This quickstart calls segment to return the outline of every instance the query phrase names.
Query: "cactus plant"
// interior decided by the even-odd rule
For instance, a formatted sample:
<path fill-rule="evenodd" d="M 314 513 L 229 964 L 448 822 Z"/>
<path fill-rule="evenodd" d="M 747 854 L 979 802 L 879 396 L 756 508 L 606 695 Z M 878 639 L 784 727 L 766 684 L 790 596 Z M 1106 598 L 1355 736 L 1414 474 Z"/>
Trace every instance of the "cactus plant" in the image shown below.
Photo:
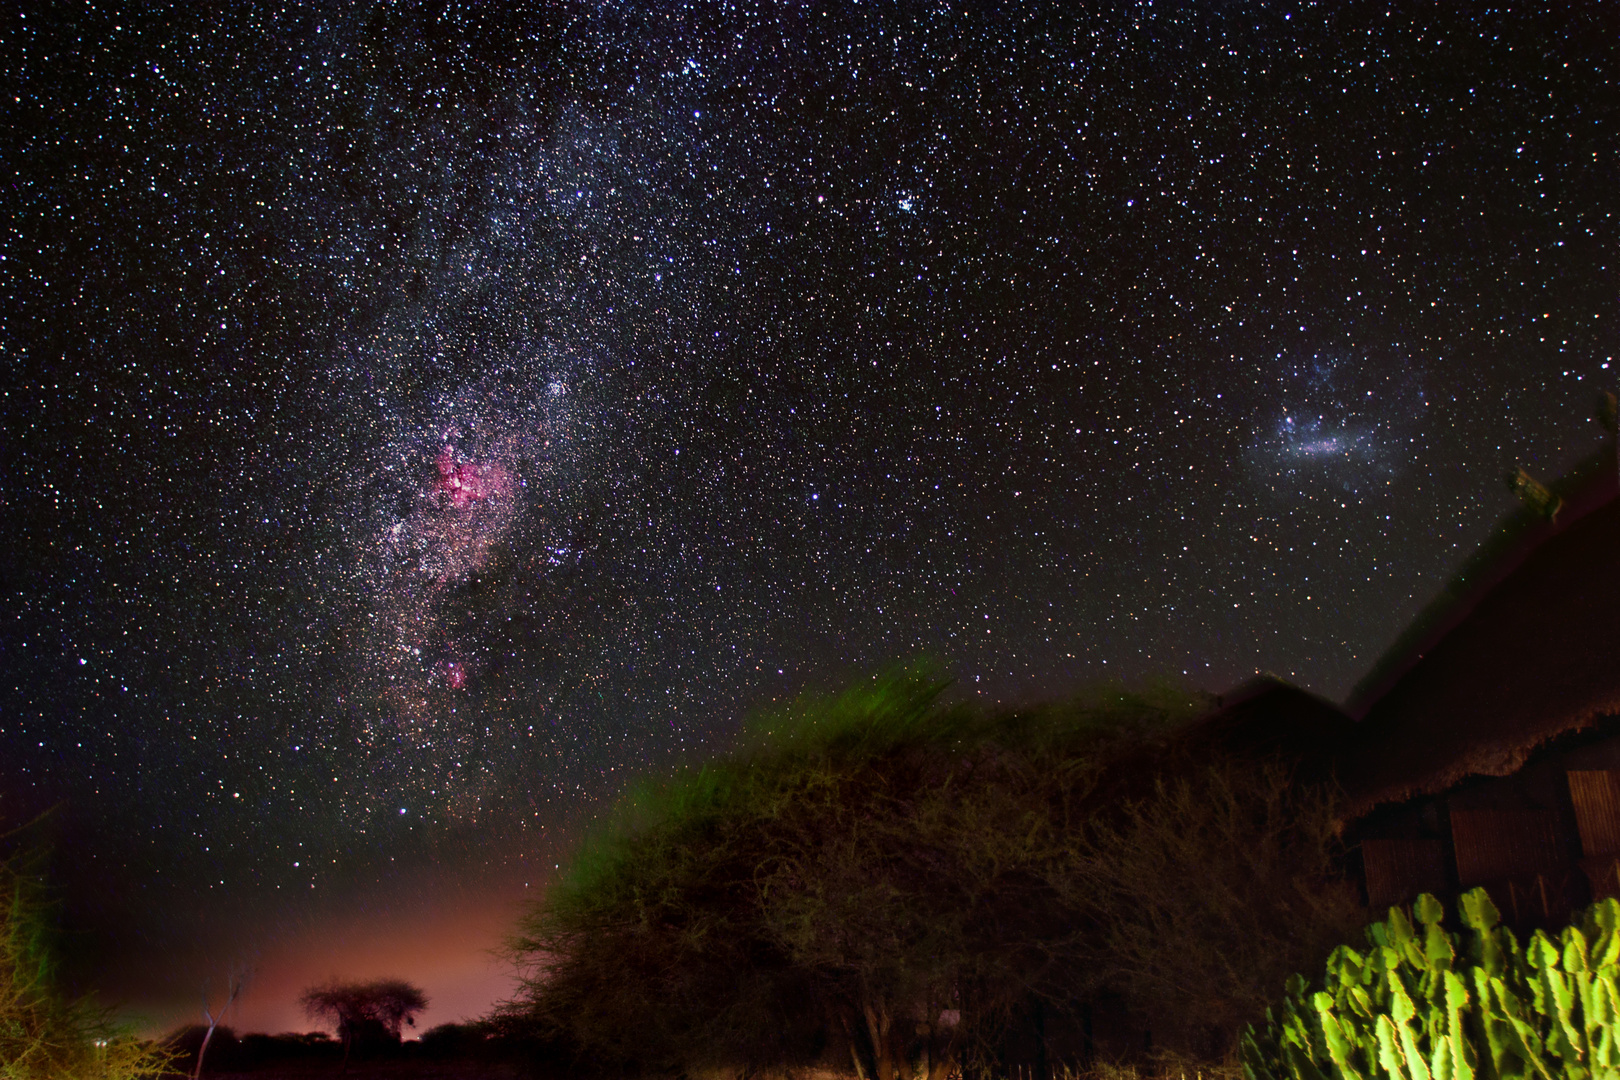
<path fill-rule="evenodd" d="M 1387 920 L 1368 927 L 1366 952 L 1341 945 L 1329 958 L 1321 987 L 1315 990 L 1299 975 L 1290 979 L 1283 1002 L 1241 1038 L 1240 1055 L 1246 1080 L 1620 1080 L 1620 1047 L 1615 1036 L 1620 1013 L 1620 902 L 1609 898 L 1590 907 L 1555 938 L 1537 929 L 1523 949 L 1482 888 L 1461 896 L 1458 906 L 1464 932 L 1454 934 L 1443 927 L 1444 906 L 1427 893 L 1414 902 L 1411 915 L 1392 907 Z"/>

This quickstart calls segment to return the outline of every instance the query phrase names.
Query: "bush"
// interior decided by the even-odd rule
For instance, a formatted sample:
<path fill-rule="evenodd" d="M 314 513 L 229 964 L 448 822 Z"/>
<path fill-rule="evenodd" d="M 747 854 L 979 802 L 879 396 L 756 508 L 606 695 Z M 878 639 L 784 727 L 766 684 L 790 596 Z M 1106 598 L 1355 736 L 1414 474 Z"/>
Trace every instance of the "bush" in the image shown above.
<path fill-rule="evenodd" d="M 1200 1054 L 1225 1053 L 1265 1003 L 1255 990 L 1323 957 L 1364 918 L 1333 873 L 1332 799 L 1324 790 L 1299 787 L 1284 764 L 1178 750 L 1172 732 L 1207 704 L 1173 688 L 1134 694 L 1109 686 L 1062 705 L 989 716 L 939 702 L 940 683 L 905 673 L 868 682 L 832 699 L 808 699 L 750 726 L 740 752 L 629 800 L 612 829 L 593 838 L 523 923 L 512 950 L 530 976 L 502 1023 L 569 1046 L 581 1062 L 621 1072 L 830 1063 L 876 1080 L 998 1065 L 1013 1025 L 1087 1027 L 1078 1015 L 1092 1000 L 1124 1005 L 1137 1034 L 1150 1027 L 1158 1043 Z"/>
<path fill-rule="evenodd" d="M 1461 896 L 1458 907 L 1467 933 L 1455 934 L 1442 927 L 1443 905 L 1425 893 L 1412 906 L 1417 925 L 1399 908 L 1367 930 L 1367 952 L 1341 947 L 1330 956 L 1321 988 L 1313 991 L 1302 976 L 1291 977 L 1281 1007 L 1242 1039 L 1241 1058 L 1247 1080 L 1531 1080 L 1616 1080 L 1620 1075 L 1620 902 L 1608 898 L 1586 910 L 1555 939 L 1537 929 L 1523 949 L 1482 888 Z"/>
<path fill-rule="evenodd" d="M 164 1074 L 171 1055 L 152 1044 L 134 1039 L 111 1024 L 108 1014 L 85 999 L 69 999 L 59 990 L 45 902 L 37 852 L 21 852 L 0 861 L 0 1080 L 74 1080 L 93 1077 L 99 1080 L 131 1080 Z"/>
<path fill-rule="evenodd" d="M 234 1056 L 237 1064 L 244 1069 L 253 1069 L 268 1065 L 316 1060 L 338 1061 L 342 1053 L 342 1044 L 323 1031 L 306 1033 L 284 1033 L 273 1035 L 261 1033 L 250 1033 L 242 1036 Z"/>
<path fill-rule="evenodd" d="M 462 1059 L 478 1056 L 486 1050 L 489 1042 L 489 1032 L 486 1025 L 474 1023 L 460 1023 L 448 1022 L 424 1031 L 420 1037 L 420 1051 L 424 1057 L 437 1060 Z"/>
<path fill-rule="evenodd" d="M 1093 927 L 1085 967 L 1091 985 L 1080 991 L 1116 993 L 1162 1051 L 1206 1062 L 1229 1056 L 1246 1026 L 1263 1014 L 1275 988 L 1293 972 L 1315 966 L 1366 921 L 1355 888 L 1342 878 L 1337 837 L 1338 804 L 1331 789 L 1298 783 L 1284 761 L 1217 756 L 1182 762 L 1163 759 L 1149 789 L 1093 814 L 1070 855 L 1057 869 L 1073 908 L 1086 914 Z"/>

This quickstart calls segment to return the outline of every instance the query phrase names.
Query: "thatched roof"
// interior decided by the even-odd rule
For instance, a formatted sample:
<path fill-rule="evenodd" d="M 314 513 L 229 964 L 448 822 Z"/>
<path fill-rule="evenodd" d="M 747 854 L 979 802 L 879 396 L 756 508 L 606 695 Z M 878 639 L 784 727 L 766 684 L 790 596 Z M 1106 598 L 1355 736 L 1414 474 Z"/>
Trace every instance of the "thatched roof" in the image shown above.
<path fill-rule="evenodd" d="M 1535 749 L 1561 735 L 1593 726 L 1604 716 L 1620 714 L 1620 499 L 1611 499 L 1544 538 L 1474 604 L 1368 708 L 1340 760 L 1339 772 L 1355 817 L 1378 805 L 1442 791 L 1469 775 L 1506 775 L 1518 769 Z"/>
<path fill-rule="evenodd" d="M 1344 707 L 1357 718 L 1366 714 L 1372 704 L 1385 696 L 1406 673 L 1468 615 L 1493 588 L 1512 574 L 1537 547 L 1620 494 L 1616 473 L 1616 454 L 1613 446 L 1603 446 L 1547 485 L 1564 504 L 1555 521 L 1549 523 L 1530 506 L 1515 506 L 1372 665 L 1351 692 Z"/>
<path fill-rule="evenodd" d="M 1269 674 L 1256 677 L 1217 698 L 1215 711 L 1189 726 L 1180 737 L 1191 749 L 1243 754 L 1277 755 L 1299 763 L 1309 772 L 1327 772 L 1355 726 L 1349 715 L 1332 703 Z"/>

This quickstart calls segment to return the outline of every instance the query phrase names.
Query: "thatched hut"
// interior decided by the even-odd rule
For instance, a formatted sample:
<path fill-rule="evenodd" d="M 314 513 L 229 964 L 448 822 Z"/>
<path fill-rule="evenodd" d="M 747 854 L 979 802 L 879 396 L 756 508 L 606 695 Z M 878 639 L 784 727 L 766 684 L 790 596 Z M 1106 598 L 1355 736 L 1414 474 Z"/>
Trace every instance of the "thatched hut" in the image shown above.
<path fill-rule="evenodd" d="M 1462 592 L 1422 642 L 1408 642 L 1406 654 L 1384 664 L 1386 688 L 1371 697 L 1338 759 L 1338 775 L 1347 793 L 1351 838 L 1359 844 L 1369 901 L 1375 906 L 1406 901 L 1424 890 L 1445 895 L 1484 884 L 1507 915 L 1522 926 L 1557 922 L 1591 897 L 1620 894 L 1620 502 L 1612 467 L 1581 478 L 1558 521 L 1518 528 L 1511 544 L 1499 544 L 1495 559 L 1476 567 L 1483 584 Z"/>

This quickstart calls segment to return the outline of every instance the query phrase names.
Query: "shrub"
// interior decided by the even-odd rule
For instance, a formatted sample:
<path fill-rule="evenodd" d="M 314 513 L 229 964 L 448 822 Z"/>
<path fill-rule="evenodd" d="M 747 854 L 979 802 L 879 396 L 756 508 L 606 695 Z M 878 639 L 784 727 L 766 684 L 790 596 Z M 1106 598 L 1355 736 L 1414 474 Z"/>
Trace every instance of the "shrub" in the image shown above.
<path fill-rule="evenodd" d="M 320 1059 L 339 1060 L 343 1045 L 322 1030 L 308 1033 L 285 1033 L 274 1035 L 259 1033 L 250 1033 L 241 1037 L 235 1056 L 237 1065 L 245 1070 L 258 1068 L 268 1065 Z"/>
<path fill-rule="evenodd" d="M 439 1024 L 420 1035 L 420 1048 L 423 1055 L 433 1059 L 451 1059 L 472 1057 L 484 1050 L 488 1042 L 487 1026 L 473 1023 L 452 1023 Z"/>
<path fill-rule="evenodd" d="M 1366 922 L 1366 912 L 1338 866 L 1338 804 L 1332 789 L 1299 783 L 1285 763 L 1275 758 L 1252 760 L 1216 754 L 1188 763 L 1170 754 L 1147 790 L 1091 814 L 1071 856 L 1058 866 L 1064 893 L 1093 926 L 1080 991 L 1116 993 L 1163 1051 L 1206 1062 L 1228 1057 L 1245 1027 L 1262 1014 L 1276 987 L 1295 971 L 1315 966 Z"/>
<path fill-rule="evenodd" d="M 67 998 L 58 987 L 55 956 L 51 947 L 38 852 L 22 852 L 0 860 L 0 1080 L 71 1080 L 94 1077 L 98 1080 L 121 1080 L 159 1076 L 166 1070 L 171 1054 L 149 1043 L 133 1039 L 112 1024 L 106 1012 L 87 1000 Z"/>
<path fill-rule="evenodd" d="M 1455 934 L 1442 927 L 1443 905 L 1426 893 L 1413 904 L 1416 926 L 1400 908 L 1367 929 L 1367 952 L 1341 946 L 1329 959 L 1322 987 L 1313 991 L 1301 976 L 1291 977 L 1281 1006 L 1242 1040 L 1241 1059 L 1247 1080 L 1555 1080 L 1616 1080 L 1620 1075 L 1620 1046 L 1616 1042 L 1620 1002 L 1620 904 L 1609 898 L 1589 908 L 1556 939 L 1537 929 L 1522 949 L 1482 888 L 1461 896 L 1458 907 L 1467 933 Z"/>
<path fill-rule="evenodd" d="M 1285 762 L 1175 749 L 1175 731 L 1208 703 L 1170 687 L 1139 694 L 1108 686 L 1062 705 L 989 716 L 939 702 L 939 682 L 903 672 L 825 699 L 806 699 L 749 726 L 741 751 L 631 800 L 612 828 L 592 838 L 522 924 L 511 949 L 529 977 L 501 1021 L 572 1049 L 582 1063 L 628 1073 L 833 1062 L 874 1080 L 999 1066 L 1009 1029 L 1027 1021 L 1079 1029 L 1088 1001 L 1123 1003 L 1138 1037 L 1149 1027 L 1158 1046 L 1219 1057 L 1266 1002 L 1255 990 L 1316 962 L 1365 918 L 1333 874 L 1332 794 L 1298 784 Z"/>

